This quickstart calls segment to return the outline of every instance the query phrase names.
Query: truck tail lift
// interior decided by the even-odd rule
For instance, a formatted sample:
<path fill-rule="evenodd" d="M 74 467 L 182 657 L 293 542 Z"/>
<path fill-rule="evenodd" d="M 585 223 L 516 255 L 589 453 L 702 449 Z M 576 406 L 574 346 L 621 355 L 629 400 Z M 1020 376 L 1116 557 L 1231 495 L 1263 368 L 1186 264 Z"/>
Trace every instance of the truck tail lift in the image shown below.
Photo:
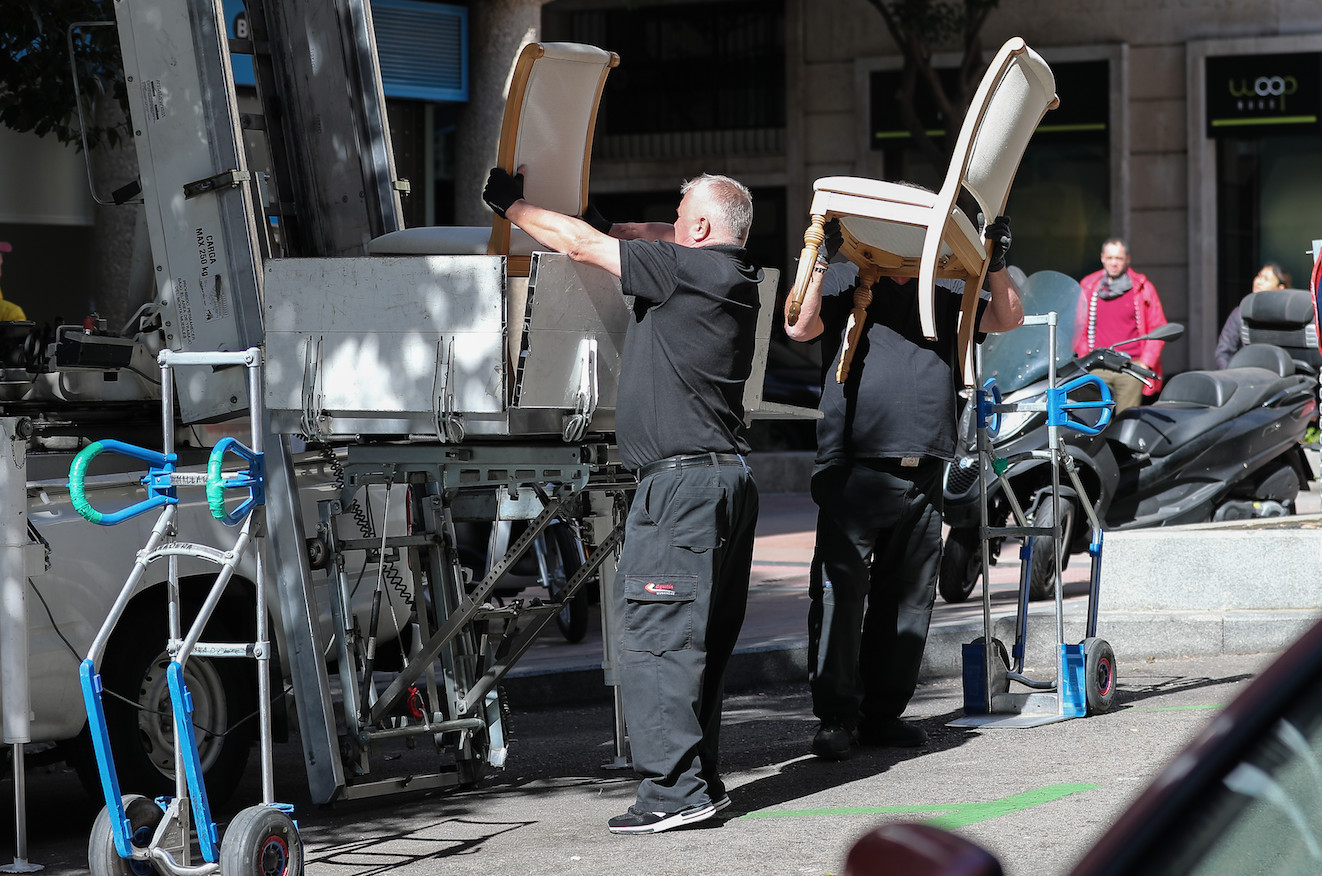
<path fill-rule="evenodd" d="M 982 480 L 981 523 L 984 636 L 963 646 L 965 717 L 950 722 L 951 726 L 1019 728 L 1038 726 L 1106 710 L 1115 693 L 1115 660 L 1110 644 L 1096 636 L 1103 529 L 1069 454 L 1060 444 L 1060 428 L 1097 433 L 1109 423 L 1114 405 L 1108 387 L 1097 376 L 1083 376 L 1057 387 L 1055 355 L 1048 353 L 1048 390 L 1045 402 L 1003 404 L 993 379 L 975 393 L 979 465 L 995 473 L 1012 511 L 1014 525 L 993 528 L 988 525 L 987 480 Z M 1085 639 L 1079 644 L 1065 643 L 1061 572 L 1064 544 L 1060 510 L 1061 496 L 1060 468 L 1064 466 L 1092 527 L 1090 586 Z M 1057 661 L 1054 679 L 1033 679 L 1025 673 L 1033 536 L 1050 536 L 1054 552 L 1054 599 Z M 1014 646 L 1008 655 L 1002 641 L 993 637 L 987 539 L 995 537 L 1015 537 L 1022 540 Z M 1043 501 L 1055 503 L 1050 526 L 1030 526 L 1005 472 L 1021 457 L 1042 457 L 1050 464 L 1050 493 Z M 1001 414 L 1024 410 L 1044 410 L 1047 414 L 1048 448 L 1002 459 L 995 456 L 989 444 L 999 430 Z M 1057 351 L 1057 313 L 1025 317 L 1024 326 L 1047 326 L 1049 338 L 1046 351 Z M 1095 385 L 1101 401 L 1070 401 L 1068 394 L 1086 384 Z M 1099 410 L 1095 424 L 1079 420 L 1071 414 L 1083 408 Z M 1009 690 L 1012 682 L 1028 689 L 1024 692 Z"/>

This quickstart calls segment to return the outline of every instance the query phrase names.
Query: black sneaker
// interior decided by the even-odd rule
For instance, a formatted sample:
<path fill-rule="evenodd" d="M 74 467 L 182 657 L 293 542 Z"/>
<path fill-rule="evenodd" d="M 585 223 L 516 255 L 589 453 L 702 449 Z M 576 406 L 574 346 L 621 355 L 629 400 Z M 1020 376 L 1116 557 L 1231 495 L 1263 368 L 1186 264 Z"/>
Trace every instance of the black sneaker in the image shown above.
<path fill-rule="evenodd" d="M 608 822 L 610 832 L 618 834 L 652 834 L 696 823 L 710 818 L 716 811 L 714 805 L 710 802 L 703 804 L 697 804 L 675 812 L 663 812 L 647 811 L 631 806 L 625 814 L 611 818 Z"/>
<path fill-rule="evenodd" d="M 731 805 L 731 800 L 727 792 L 712 802 L 714 812 L 719 812 L 725 809 Z"/>
<path fill-rule="evenodd" d="M 854 732 L 841 723 L 833 721 L 822 721 L 813 739 L 811 749 L 813 754 L 820 758 L 828 760 L 842 760 L 849 757 L 854 743 Z"/>
<path fill-rule="evenodd" d="M 926 744 L 928 740 L 927 733 L 920 727 L 896 717 L 886 720 L 861 725 L 858 732 L 859 743 L 864 746 L 891 747 L 918 747 Z"/>

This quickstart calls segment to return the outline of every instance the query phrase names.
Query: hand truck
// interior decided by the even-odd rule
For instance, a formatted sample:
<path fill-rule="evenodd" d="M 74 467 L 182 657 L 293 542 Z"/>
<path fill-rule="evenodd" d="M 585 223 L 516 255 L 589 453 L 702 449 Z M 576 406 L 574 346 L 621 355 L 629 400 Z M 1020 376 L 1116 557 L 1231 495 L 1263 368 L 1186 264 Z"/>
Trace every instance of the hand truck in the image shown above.
<path fill-rule="evenodd" d="M 261 545 L 265 532 L 261 399 L 261 350 L 254 347 L 241 352 L 160 352 L 163 452 L 111 440 L 92 442 L 71 463 L 69 484 L 74 508 L 91 523 L 110 526 L 159 507 L 157 522 L 80 667 L 80 681 L 106 805 L 94 822 L 89 840 L 89 868 L 93 876 L 118 876 L 156 872 L 173 876 L 236 876 L 258 872 L 272 876 L 297 876 L 303 872 L 303 848 L 290 805 L 274 803 L 269 678 L 271 651 L 265 605 L 266 594 Z M 172 705 L 175 752 L 175 797 L 155 799 L 121 792 L 110 745 L 98 668 L 113 630 L 125 612 L 150 563 L 163 559 L 168 563 L 168 665 L 166 673 Z M 257 669 L 259 740 L 262 771 L 262 802 L 238 812 L 220 840 L 208 801 L 184 672 L 191 656 L 254 658 Z M 250 420 L 250 444 L 226 436 L 212 448 L 205 473 L 177 471 L 174 444 L 173 369 L 181 366 L 246 367 Z M 149 497 L 123 510 L 105 513 L 92 508 L 86 495 L 84 479 L 91 460 L 106 451 L 146 461 L 151 469 L 142 479 Z M 255 551 L 255 641 L 248 643 L 204 643 L 199 640 L 245 552 Z M 226 549 L 176 540 L 178 488 L 204 486 L 211 516 L 239 531 L 232 546 Z M 180 557 L 213 563 L 219 569 L 194 621 L 185 632 L 181 624 Z M 247 494 L 236 506 L 227 510 L 226 491 L 241 490 Z M 224 473 L 226 455 L 233 453 L 244 466 L 236 472 Z M 193 829 L 202 864 L 193 864 Z"/>
<path fill-rule="evenodd" d="M 1113 703 L 1116 681 L 1115 657 L 1110 644 L 1096 636 L 1103 528 L 1079 478 L 1074 461 L 1060 441 L 1061 427 L 1096 435 L 1110 423 L 1114 405 L 1108 386 L 1096 375 L 1079 376 L 1058 386 L 1054 352 L 1049 358 L 1048 390 L 1044 401 L 1003 404 L 993 378 L 975 392 L 979 464 L 994 472 L 1011 508 L 1015 526 L 989 527 L 986 480 L 982 479 L 981 516 L 984 636 L 962 647 L 965 717 L 950 722 L 951 726 L 980 727 L 1032 727 L 1104 711 Z M 1065 550 L 1061 508 L 1061 468 L 1065 469 L 1091 526 L 1089 595 L 1085 638 L 1078 644 L 1065 643 L 1061 570 Z M 1056 662 L 1055 678 L 1033 679 L 1024 672 L 1033 545 L 1032 536 L 1050 536 L 1054 547 Z M 1007 536 L 1021 538 L 1019 585 L 1013 650 L 1007 654 L 1003 642 L 993 637 L 988 539 Z M 1053 503 L 1050 526 L 1030 526 L 1006 474 L 1018 462 L 1034 458 L 1048 461 L 1051 473 L 1049 502 Z M 1048 449 L 1027 451 L 1007 458 L 996 457 L 991 443 L 999 430 L 1000 414 L 1018 411 L 1045 411 L 1047 415 Z M 1024 325 L 1047 325 L 1049 337 L 1047 350 L 1056 351 L 1057 312 L 1025 317 Z M 1100 392 L 1100 401 L 1070 401 L 1069 394 L 1089 384 Z M 1080 409 L 1097 409 L 1099 414 L 1095 425 L 1072 417 Z M 1010 691 L 1011 682 L 1029 689 L 1025 691 Z"/>

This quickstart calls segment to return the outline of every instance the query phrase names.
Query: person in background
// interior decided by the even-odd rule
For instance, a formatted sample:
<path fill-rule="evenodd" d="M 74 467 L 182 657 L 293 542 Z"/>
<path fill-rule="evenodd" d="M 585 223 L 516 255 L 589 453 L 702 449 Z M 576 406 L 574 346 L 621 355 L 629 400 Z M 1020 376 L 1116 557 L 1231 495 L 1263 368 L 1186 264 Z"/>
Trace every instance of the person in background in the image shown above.
<path fill-rule="evenodd" d="M 1227 369 L 1230 358 L 1243 346 L 1242 329 L 1243 324 L 1240 307 L 1238 304 L 1228 316 L 1220 333 L 1215 351 L 1215 364 L 1218 369 Z M 1266 290 L 1290 288 L 1291 275 L 1276 262 L 1266 262 L 1252 281 L 1251 294 Z"/>
<path fill-rule="evenodd" d="M 23 321 L 27 318 L 22 308 L 18 305 L 5 299 L 2 292 L 0 292 L 0 321 Z M 2 274 L 4 255 L 12 252 L 12 245 L 5 241 L 0 241 L 0 276 Z"/>
<path fill-rule="evenodd" d="M 1131 269 L 1128 247 L 1121 238 L 1111 238 L 1104 243 L 1101 253 L 1102 269 L 1080 280 L 1081 292 L 1078 306 L 1073 351 L 1079 357 L 1096 349 L 1116 347 L 1131 355 L 1135 363 L 1156 373 L 1150 386 L 1133 375 L 1099 368 L 1094 371 L 1110 388 L 1115 404 L 1114 413 L 1141 404 L 1143 395 L 1157 395 L 1161 386 L 1161 352 L 1164 342 L 1156 340 L 1141 341 L 1137 345 L 1122 343 L 1145 334 L 1167 322 L 1156 289 L 1146 276 Z"/>

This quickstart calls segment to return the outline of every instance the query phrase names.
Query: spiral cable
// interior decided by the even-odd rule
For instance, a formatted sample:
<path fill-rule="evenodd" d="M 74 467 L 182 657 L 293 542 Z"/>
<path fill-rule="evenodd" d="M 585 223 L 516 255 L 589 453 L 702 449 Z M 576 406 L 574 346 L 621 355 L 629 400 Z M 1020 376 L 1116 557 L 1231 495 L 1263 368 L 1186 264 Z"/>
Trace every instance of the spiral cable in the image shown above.
<path fill-rule="evenodd" d="M 383 552 L 379 560 L 383 579 L 391 589 L 395 591 L 411 612 L 416 610 L 413 596 L 393 560 L 388 560 Z M 334 473 L 337 489 L 342 490 L 346 484 L 343 466 L 330 445 L 324 442 L 310 443 Z M 356 497 L 347 510 L 362 537 L 367 538 L 376 538 L 377 534 L 371 520 L 362 504 Z"/>

